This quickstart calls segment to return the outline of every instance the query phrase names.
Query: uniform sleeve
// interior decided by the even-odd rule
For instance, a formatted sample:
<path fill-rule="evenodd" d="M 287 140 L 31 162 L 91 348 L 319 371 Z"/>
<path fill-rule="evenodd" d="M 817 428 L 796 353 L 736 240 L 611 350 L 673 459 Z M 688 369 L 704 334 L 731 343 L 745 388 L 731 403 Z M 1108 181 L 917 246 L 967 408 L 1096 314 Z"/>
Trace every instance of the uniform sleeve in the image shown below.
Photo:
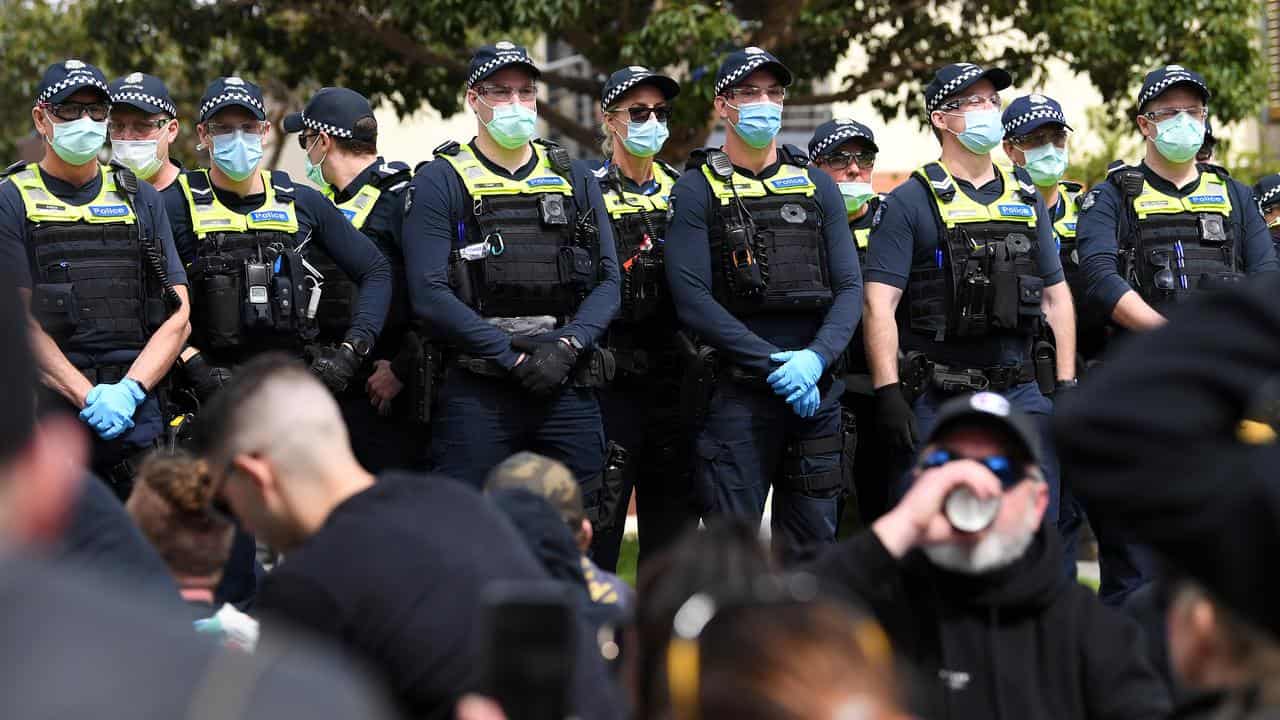
<path fill-rule="evenodd" d="M 360 288 L 350 327 L 347 332 L 347 339 L 361 340 L 373 345 L 379 336 L 389 308 L 392 294 L 392 277 L 390 264 L 370 239 L 352 226 L 335 206 L 315 190 L 299 185 L 296 189 L 298 202 L 314 219 L 313 242 L 319 241 L 333 260 Z"/>
<path fill-rule="evenodd" d="M 912 264 L 916 236 L 923 221 L 932 221 L 928 217 L 921 219 L 916 207 L 926 201 L 917 182 L 909 178 L 884 199 L 880 221 L 872 230 L 868 246 L 866 281 L 881 283 L 900 289 L 905 289 Z"/>
<path fill-rule="evenodd" d="M 752 332 L 713 297 L 707 219 L 711 212 L 711 194 L 709 185 L 701 174 L 689 172 L 682 176 L 673 189 L 672 200 L 674 212 L 667 234 L 665 253 L 665 269 L 680 321 L 708 344 L 732 356 L 732 362 L 766 373 L 771 366 L 769 356 L 780 350 Z"/>
<path fill-rule="evenodd" d="M 19 193 L 11 181 L 0 182 L 0 269 L 13 278 L 18 287 L 31 288 L 33 283 L 26 241 L 26 226 L 25 213 Z"/>
<path fill-rule="evenodd" d="M 599 341 L 620 308 L 620 274 L 611 222 L 605 207 L 598 181 L 580 165 L 576 165 L 573 177 L 576 201 L 579 207 L 588 207 L 593 215 L 592 223 L 598 228 L 599 265 L 600 281 L 582 302 L 573 318 L 562 330 L 562 334 L 575 336 L 584 347 L 589 347 Z"/>
<path fill-rule="evenodd" d="M 1044 199 L 1037 194 L 1036 203 L 1037 223 L 1036 227 L 1037 241 L 1037 266 L 1046 287 L 1054 285 L 1065 281 L 1065 277 L 1053 232 L 1053 226 L 1052 215 L 1044 204 Z M 1062 201 L 1068 201 L 1063 196 Z"/>
<path fill-rule="evenodd" d="M 830 368 L 848 345 L 861 318 L 863 288 L 858 259 L 843 200 L 835 183 L 824 173 L 815 170 L 809 174 L 818 188 L 818 199 L 823 211 L 823 238 L 826 245 L 829 273 L 833 294 L 833 301 L 809 349 L 821 355 L 825 367 Z"/>
<path fill-rule="evenodd" d="M 1249 274 L 1280 271 L 1280 259 L 1277 258 L 1274 245 L 1264 219 L 1251 189 L 1232 179 L 1231 186 L 1235 191 L 1231 199 L 1234 208 L 1239 208 L 1238 215 L 1241 219 L 1242 231 L 1242 248 L 1245 270 Z"/>
<path fill-rule="evenodd" d="M 166 262 L 166 272 L 172 285 L 186 285 L 188 280 L 182 259 L 177 251 L 171 224 L 168 217 L 163 197 L 149 183 L 139 182 L 139 197 L 147 206 L 148 219 L 154 236 L 157 240 Z"/>
<path fill-rule="evenodd" d="M 188 265 L 195 260 L 197 249 L 197 242 L 192 228 L 187 201 L 178 183 L 175 179 L 174 185 L 161 193 L 165 205 L 167 218 L 172 231 L 172 236 L 177 253 L 183 265 Z"/>
<path fill-rule="evenodd" d="M 1081 268 L 1086 284 L 1086 302 L 1106 317 L 1110 316 L 1116 304 L 1124 294 L 1132 289 L 1126 279 L 1120 275 L 1118 266 L 1119 234 L 1120 219 L 1123 212 L 1122 201 L 1117 189 L 1108 183 L 1103 183 L 1089 192 L 1085 197 L 1077 223 L 1077 239 Z"/>
<path fill-rule="evenodd" d="M 511 349 L 510 336 L 486 321 L 456 296 L 449 284 L 449 256 L 461 223 L 453 209 L 463 205 L 465 198 L 446 160 L 437 159 L 426 166 L 416 175 L 408 192 L 408 210 L 403 223 L 403 244 L 409 292 L 415 315 L 426 322 L 433 333 L 459 346 L 468 354 L 494 359 L 506 368 L 513 367 L 520 354 Z"/>

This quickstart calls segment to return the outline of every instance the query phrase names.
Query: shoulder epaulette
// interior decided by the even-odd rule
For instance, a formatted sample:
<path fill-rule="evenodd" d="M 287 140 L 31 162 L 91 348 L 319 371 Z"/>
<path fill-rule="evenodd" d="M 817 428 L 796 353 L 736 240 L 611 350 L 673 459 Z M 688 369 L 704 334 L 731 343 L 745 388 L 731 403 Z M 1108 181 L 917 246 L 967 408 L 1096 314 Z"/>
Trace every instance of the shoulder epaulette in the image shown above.
<path fill-rule="evenodd" d="M 797 146 L 790 144 L 784 144 L 780 148 L 787 162 L 800 167 L 807 167 L 810 161 L 809 156 Z"/>
<path fill-rule="evenodd" d="M 450 156 L 457 155 L 461 149 L 461 145 L 455 141 L 451 140 L 443 143 L 434 148 L 432 152 L 433 156 L 446 155 Z"/>
<path fill-rule="evenodd" d="M 954 198 L 956 191 L 955 183 L 940 163 L 935 161 L 925 164 L 922 169 L 928 181 L 936 195 L 945 202 L 949 202 Z"/>
<path fill-rule="evenodd" d="M 272 186 L 277 198 L 287 201 L 293 201 L 296 197 L 296 192 L 293 181 L 286 172 L 278 170 L 272 170 L 270 176 Z"/>

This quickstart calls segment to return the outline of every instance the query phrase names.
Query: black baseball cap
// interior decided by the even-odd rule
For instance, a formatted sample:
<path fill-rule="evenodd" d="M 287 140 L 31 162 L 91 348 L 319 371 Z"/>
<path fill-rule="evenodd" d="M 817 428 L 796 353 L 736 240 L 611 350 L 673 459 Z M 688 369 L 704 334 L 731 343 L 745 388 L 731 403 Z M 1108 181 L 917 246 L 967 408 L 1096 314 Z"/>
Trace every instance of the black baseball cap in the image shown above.
<path fill-rule="evenodd" d="M 651 70 L 642 66 L 629 66 L 613 73 L 606 82 L 602 90 L 601 99 L 601 109 L 607 109 L 633 88 L 647 84 L 656 87 L 668 102 L 680 93 L 680 86 L 675 80 L 667 76 L 655 73 Z"/>
<path fill-rule="evenodd" d="M 1264 209 L 1272 205 L 1280 203 L 1280 174 L 1273 174 L 1262 177 L 1254 187 L 1255 193 L 1259 206 Z"/>
<path fill-rule="evenodd" d="M 248 109 L 259 121 L 266 120 L 265 103 L 261 89 L 255 84 L 236 76 L 226 76 L 214 80 L 207 88 L 200 102 L 199 122 L 203 123 L 225 107 L 238 106 Z"/>
<path fill-rule="evenodd" d="M 45 103 L 55 104 L 60 103 L 83 88 L 94 88 L 109 100 L 110 96 L 109 86 L 104 74 L 99 68 L 77 59 L 68 59 L 49 66 L 42 77 L 36 96 L 36 104 Z"/>
<path fill-rule="evenodd" d="M 377 137 L 376 129 L 360 131 L 355 128 L 358 120 L 375 115 L 367 97 L 348 88 L 326 87 L 318 91 L 309 101 L 303 111 L 287 115 L 281 123 L 285 132 L 293 133 L 308 129 L 329 134 L 334 137 L 375 142 Z"/>
<path fill-rule="evenodd" d="M 924 90 L 926 109 L 928 113 L 938 109 L 946 99 L 963 91 L 984 78 L 988 80 L 995 86 L 996 92 L 1012 86 L 1012 76 L 1003 68 L 991 68 L 987 69 L 972 63 L 959 63 L 945 66 L 939 69 Z"/>
<path fill-rule="evenodd" d="M 994 430 L 1003 435 L 1035 463 L 1042 462 L 1037 429 L 1028 415 L 1012 407 L 1005 397 L 993 392 L 980 392 L 948 400 L 940 407 L 933 426 L 926 441 L 926 445 L 934 443 L 954 429 L 965 426 L 983 426 Z"/>
<path fill-rule="evenodd" d="M 735 85 L 756 70 L 767 69 L 774 73 L 783 87 L 788 87 L 793 83 L 792 72 L 773 55 L 762 48 L 751 46 L 732 53 L 721 63 L 716 76 L 714 91 L 717 95 Z"/>
<path fill-rule="evenodd" d="M 163 113 L 175 118 L 177 115 L 176 107 L 164 82 L 159 77 L 139 72 L 135 72 L 116 80 L 109 85 L 109 92 L 113 105 L 126 105 L 134 107 L 148 114 Z"/>
<path fill-rule="evenodd" d="M 875 142 L 873 133 L 869 127 L 851 119 L 833 119 L 822 124 L 818 127 L 808 144 L 808 150 L 810 158 L 817 159 L 828 153 L 836 150 L 845 142 L 855 139 L 861 139 L 873 152 L 880 152 Z"/>
<path fill-rule="evenodd" d="M 468 88 L 473 87 L 478 83 L 503 68 L 512 65 L 519 65 L 526 68 L 536 79 L 541 73 L 530 57 L 526 49 L 507 40 L 503 40 L 491 45 L 486 45 L 477 49 L 471 58 L 467 83 Z"/>
<path fill-rule="evenodd" d="M 1207 104 L 1211 97 L 1211 93 L 1203 77 L 1199 74 L 1176 64 L 1171 64 L 1151 71 L 1145 77 L 1137 99 L 1139 112 L 1143 112 L 1147 103 L 1156 98 L 1171 88 L 1179 86 L 1189 86 L 1199 93 L 1203 101 Z"/>
<path fill-rule="evenodd" d="M 1047 124 L 1059 124 L 1069 129 L 1062 107 L 1056 100 L 1040 93 L 1034 93 L 1013 99 L 1002 115 L 1002 123 L 1006 137 L 1019 137 L 1024 136 Z"/>

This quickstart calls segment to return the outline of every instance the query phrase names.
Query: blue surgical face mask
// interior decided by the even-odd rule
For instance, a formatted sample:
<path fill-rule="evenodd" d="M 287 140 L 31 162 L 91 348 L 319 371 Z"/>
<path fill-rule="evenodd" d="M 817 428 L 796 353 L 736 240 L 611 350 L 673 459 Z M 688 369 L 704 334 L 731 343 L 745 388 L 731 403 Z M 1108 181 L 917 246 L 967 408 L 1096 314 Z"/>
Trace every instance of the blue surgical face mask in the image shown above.
<path fill-rule="evenodd" d="M 66 122 L 55 122 L 50 118 L 53 129 L 53 136 L 49 143 L 57 155 L 68 164 L 76 166 L 83 165 L 94 159 L 106 140 L 107 121 L 95 121 L 85 115 L 77 120 Z"/>
<path fill-rule="evenodd" d="M 765 148 L 781 130 L 782 106 L 768 101 L 755 102 L 734 108 L 739 112 L 739 122 L 732 127 L 748 146 L 757 149 Z"/>
<path fill-rule="evenodd" d="M 960 142 L 974 154 L 983 155 L 990 153 L 1001 141 L 1004 135 L 1000 110 L 994 109 L 969 111 L 963 114 L 965 121 L 965 130 L 957 135 Z"/>
<path fill-rule="evenodd" d="M 217 167 L 235 182 L 242 181 L 254 173 L 263 155 L 262 136 L 258 134 L 246 134 L 239 129 L 231 133 L 213 136 L 212 141 L 213 146 L 212 157 Z"/>
<path fill-rule="evenodd" d="M 1186 113 L 1181 113 L 1156 125 L 1157 134 L 1154 140 L 1157 149 L 1162 156 L 1174 163 L 1181 163 L 1191 161 L 1204 143 L 1205 127 L 1203 123 Z"/>
<path fill-rule="evenodd" d="M 656 155 L 661 149 L 669 136 L 669 131 L 666 124 L 659 121 L 655 114 L 651 114 L 645 123 L 629 121 L 627 127 L 627 135 L 623 140 L 624 146 L 629 153 L 637 157 L 646 158 Z"/>
<path fill-rule="evenodd" d="M 1066 148 L 1059 148 L 1052 143 L 1038 147 L 1024 150 L 1025 162 L 1024 167 L 1035 185 L 1039 187 L 1047 187 L 1052 186 L 1060 180 L 1068 166 L 1068 154 Z"/>
<path fill-rule="evenodd" d="M 535 132 L 537 116 L 536 111 L 516 102 L 495 106 L 490 105 L 481 98 L 481 102 L 493 110 L 493 118 L 484 125 L 489 133 L 500 146 L 510 150 L 518 148 L 531 140 Z"/>
<path fill-rule="evenodd" d="M 859 211 L 875 194 L 870 182 L 839 182 L 838 187 L 844 200 L 847 212 L 851 215 Z"/>

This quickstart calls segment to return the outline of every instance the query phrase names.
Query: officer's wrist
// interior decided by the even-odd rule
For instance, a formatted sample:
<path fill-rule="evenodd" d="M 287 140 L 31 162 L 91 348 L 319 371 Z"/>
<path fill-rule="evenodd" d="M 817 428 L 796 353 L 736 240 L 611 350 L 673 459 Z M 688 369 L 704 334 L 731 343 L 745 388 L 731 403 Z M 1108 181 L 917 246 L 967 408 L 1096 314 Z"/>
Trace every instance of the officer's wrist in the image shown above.
<path fill-rule="evenodd" d="M 1073 388 L 1078 387 L 1079 383 L 1078 378 L 1061 378 L 1056 381 L 1055 387 L 1059 389 L 1066 387 L 1069 388 Z"/>

